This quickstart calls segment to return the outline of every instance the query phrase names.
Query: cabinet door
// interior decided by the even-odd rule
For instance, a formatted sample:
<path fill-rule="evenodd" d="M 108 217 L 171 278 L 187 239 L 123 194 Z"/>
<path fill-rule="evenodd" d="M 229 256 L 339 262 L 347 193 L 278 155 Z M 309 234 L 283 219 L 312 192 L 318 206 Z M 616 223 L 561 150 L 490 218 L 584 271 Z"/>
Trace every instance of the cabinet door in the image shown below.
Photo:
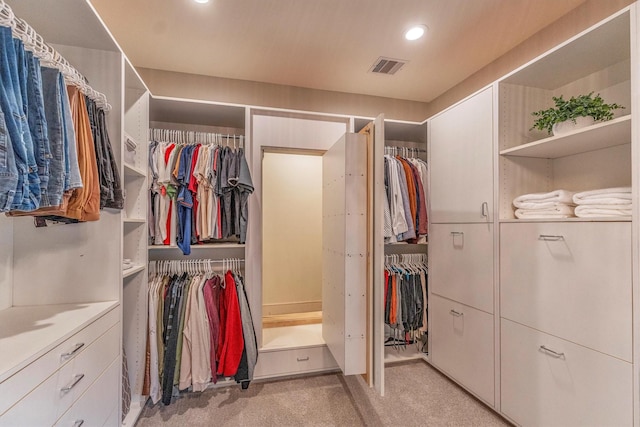
<path fill-rule="evenodd" d="M 470 222 L 487 222 L 491 217 L 493 206 L 493 92 L 491 87 L 435 117 L 429 123 L 429 146 L 431 223 Z"/>
<path fill-rule="evenodd" d="M 432 363 L 456 380 L 490 405 L 494 405 L 494 319 L 492 315 L 440 297 L 432 296 L 429 301 L 429 308 L 431 312 L 430 333 L 432 337 Z"/>
<path fill-rule="evenodd" d="M 361 374 L 366 372 L 366 362 L 367 278 L 368 255 L 367 250 L 367 146 L 365 135 L 347 134 L 323 155 L 323 276 L 322 281 L 323 337 L 336 361 L 345 375 Z"/>
<path fill-rule="evenodd" d="M 493 224 L 435 224 L 430 227 L 429 246 L 429 281 L 431 292 L 490 313 L 494 313 L 493 272 Z"/>

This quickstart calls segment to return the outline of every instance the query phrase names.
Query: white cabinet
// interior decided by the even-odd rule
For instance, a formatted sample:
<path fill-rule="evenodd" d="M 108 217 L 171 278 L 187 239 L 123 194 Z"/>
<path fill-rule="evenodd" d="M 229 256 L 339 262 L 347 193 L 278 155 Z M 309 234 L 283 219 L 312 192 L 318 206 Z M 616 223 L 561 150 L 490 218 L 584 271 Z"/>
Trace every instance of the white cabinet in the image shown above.
<path fill-rule="evenodd" d="M 513 322 L 503 319 L 501 333 L 501 409 L 504 414 L 522 426 L 630 426 L 633 420 L 632 385 L 632 364 Z"/>
<path fill-rule="evenodd" d="M 501 313 L 503 317 L 630 362 L 632 361 L 631 224 L 623 222 L 568 223 L 511 223 L 501 224 L 500 244 L 501 298 Z"/>
<path fill-rule="evenodd" d="M 429 280 L 432 293 L 451 299 L 489 313 L 494 313 L 493 250 L 493 224 L 435 224 L 430 227 L 430 245 Z"/>
<path fill-rule="evenodd" d="M 474 222 L 487 222 L 492 218 L 493 200 L 493 89 L 489 87 L 429 120 L 429 150 L 431 189 L 431 210 L 429 219 L 431 223 Z"/>
<path fill-rule="evenodd" d="M 436 296 L 432 296 L 429 301 L 429 306 L 431 315 L 430 332 L 432 341 L 431 354 L 432 363 L 491 406 L 494 406 L 494 319 L 493 315 L 447 299 Z"/>

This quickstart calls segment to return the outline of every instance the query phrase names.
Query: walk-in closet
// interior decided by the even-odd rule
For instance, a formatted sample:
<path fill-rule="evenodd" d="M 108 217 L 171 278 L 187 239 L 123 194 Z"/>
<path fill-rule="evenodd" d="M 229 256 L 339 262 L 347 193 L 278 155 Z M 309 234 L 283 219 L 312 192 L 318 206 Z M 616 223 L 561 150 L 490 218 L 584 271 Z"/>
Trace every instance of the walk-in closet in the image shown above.
<path fill-rule="evenodd" d="M 539 426 L 640 426 L 640 209 L 640 12 L 634 0 L 584 0 L 512 2 L 424 1 L 289 3 L 276 13 L 259 1 L 0 0 L 0 421 L 0 427 L 66 425 L 134 426 L 231 423 L 235 425 L 392 425 L 416 423 Z M 550 107 L 593 97 L 604 120 L 583 124 L 551 123 Z M 403 38 L 401 25 L 418 24 L 424 38 Z"/>

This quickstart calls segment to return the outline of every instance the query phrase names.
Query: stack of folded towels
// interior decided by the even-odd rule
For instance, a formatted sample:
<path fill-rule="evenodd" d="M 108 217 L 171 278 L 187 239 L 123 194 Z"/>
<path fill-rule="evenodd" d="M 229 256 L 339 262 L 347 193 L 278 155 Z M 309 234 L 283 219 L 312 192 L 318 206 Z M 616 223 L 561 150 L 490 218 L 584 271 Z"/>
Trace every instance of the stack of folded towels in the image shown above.
<path fill-rule="evenodd" d="M 515 216 L 520 219 L 543 219 L 568 218 L 574 216 L 574 192 L 561 189 L 546 193 L 537 193 L 522 195 L 514 199 L 513 204 L 516 207 Z"/>
<path fill-rule="evenodd" d="M 631 210 L 632 202 L 631 187 L 617 187 L 588 191 L 577 193 L 573 196 L 573 202 L 577 205 L 575 208 L 575 216 L 583 218 L 608 217 L 613 217 L 617 218 L 624 217 L 629 217 L 633 214 Z"/>

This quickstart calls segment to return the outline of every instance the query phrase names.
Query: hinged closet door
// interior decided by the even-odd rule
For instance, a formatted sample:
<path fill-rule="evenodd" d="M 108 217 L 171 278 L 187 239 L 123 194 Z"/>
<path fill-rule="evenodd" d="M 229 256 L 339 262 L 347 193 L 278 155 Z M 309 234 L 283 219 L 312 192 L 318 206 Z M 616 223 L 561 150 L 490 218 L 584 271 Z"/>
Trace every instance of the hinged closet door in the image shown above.
<path fill-rule="evenodd" d="M 367 277 L 367 156 L 366 136 L 347 133 L 323 155 L 323 278 L 322 283 L 323 337 L 329 349 L 345 375 L 362 374 L 366 372 L 366 331 L 367 301 L 366 297 Z"/>

